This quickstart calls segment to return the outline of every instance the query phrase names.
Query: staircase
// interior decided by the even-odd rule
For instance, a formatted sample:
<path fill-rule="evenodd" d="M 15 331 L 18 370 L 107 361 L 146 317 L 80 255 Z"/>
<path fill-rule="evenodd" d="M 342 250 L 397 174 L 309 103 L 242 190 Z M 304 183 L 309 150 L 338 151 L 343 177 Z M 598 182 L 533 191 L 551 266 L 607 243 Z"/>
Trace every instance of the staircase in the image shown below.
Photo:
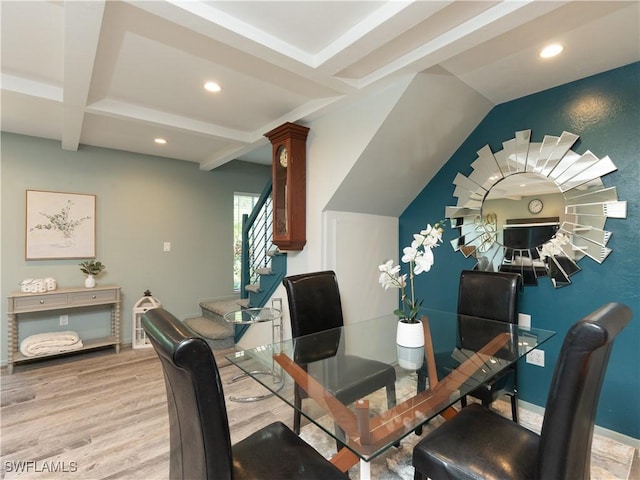
<path fill-rule="evenodd" d="M 246 293 L 245 297 L 248 301 L 248 306 L 253 307 L 260 307 L 264 306 L 280 284 L 286 273 L 286 255 L 277 249 L 277 247 L 273 247 L 267 254 L 267 259 L 265 259 L 266 266 L 255 269 L 255 274 L 251 276 L 254 282 L 246 285 L 244 289 Z"/>
<path fill-rule="evenodd" d="M 200 302 L 201 316 L 185 319 L 184 323 L 199 334 L 208 339 L 212 349 L 222 350 L 232 348 L 247 330 L 249 325 L 231 325 L 224 320 L 225 313 L 243 308 L 265 306 L 286 274 L 286 255 L 272 243 L 272 185 L 270 180 L 262 193 L 252 213 L 243 217 L 241 284 L 240 298 Z"/>
<path fill-rule="evenodd" d="M 212 349 L 217 350 L 223 350 L 233 348 L 235 344 L 234 339 L 234 327 L 224 320 L 224 315 L 229 312 L 245 307 L 247 302 L 239 299 L 227 299 L 229 300 L 204 301 L 200 303 L 201 316 L 184 319 L 184 323 L 202 336 L 208 339 Z"/>

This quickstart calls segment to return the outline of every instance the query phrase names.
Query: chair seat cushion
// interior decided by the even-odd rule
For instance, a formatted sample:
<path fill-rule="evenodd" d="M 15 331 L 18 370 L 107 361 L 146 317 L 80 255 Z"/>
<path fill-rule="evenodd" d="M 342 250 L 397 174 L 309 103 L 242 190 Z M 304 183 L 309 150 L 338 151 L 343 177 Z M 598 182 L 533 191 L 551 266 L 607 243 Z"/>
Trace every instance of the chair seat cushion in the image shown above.
<path fill-rule="evenodd" d="M 470 395 L 483 401 L 491 403 L 504 394 L 513 394 L 515 391 L 515 373 L 513 369 L 505 369 L 490 381 L 482 384 L 470 393 Z"/>
<path fill-rule="evenodd" d="M 415 446 L 413 453 L 413 465 L 418 472 L 433 479 L 463 479 L 470 480 L 487 479 L 535 479 L 539 436 L 523 427 L 477 404 L 472 404 L 460 411 L 454 418 L 438 427 Z"/>
<path fill-rule="evenodd" d="M 305 480 L 348 479 L 348 476 L 330 463 L 320 454 L 281 422 L 275 422 L 233 445 L 233 461 L 234 479 L 239 480 L 293 479 Z"/>
<path fill-rule="evenodd" d="M 468 394 L 490 404 L 503 394 L 514 394 L 516 390 L 515 379 L 515 368 L 508 367 L 498 373 L 495 377 L 487 382 L 481 384 Z M 435 354 L 438 378 L 441 379 L 450 374 L 453 370 L 459 366 L 459 363 L 451 358 L 451 355 L 448 351 L 446 354 L 440 353 Z M 427 373 L 426 364 L 423 364 L 417 372 L 419 376 L 427 377 Z"/>
<path fill-rule="evenodd" d="M 378 361 L 351 355 L 344 355 L 343 359 L 340 364 L 340 368 L 334 379 L 330 379 L 328 389 L 337 399 L 346 404 L 351 403 L 381 388 L 394 385 L 396 377 L 395 369 L 391 365 Z"/>

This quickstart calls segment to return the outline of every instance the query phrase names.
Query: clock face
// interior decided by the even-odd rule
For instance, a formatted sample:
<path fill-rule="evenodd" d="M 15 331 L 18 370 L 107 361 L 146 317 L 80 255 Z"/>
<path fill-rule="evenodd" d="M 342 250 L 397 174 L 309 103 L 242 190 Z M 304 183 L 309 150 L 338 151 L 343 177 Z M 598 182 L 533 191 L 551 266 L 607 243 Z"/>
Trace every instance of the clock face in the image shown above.
<path fill-rule="evenodd" d="M 286 168 L 288 165 L 288 152 L 286 147 L 282 146 L 278 151 L 278 158 L 280 163 L 282 167 Z"/>
<path fill-rule="evenodd" d="M 534 199 L 529 202 L 528 207 L 529 211 L 533 214 L 537 214 L 541 212 L 543 208 L 543 202 L 539 199 Z"/>

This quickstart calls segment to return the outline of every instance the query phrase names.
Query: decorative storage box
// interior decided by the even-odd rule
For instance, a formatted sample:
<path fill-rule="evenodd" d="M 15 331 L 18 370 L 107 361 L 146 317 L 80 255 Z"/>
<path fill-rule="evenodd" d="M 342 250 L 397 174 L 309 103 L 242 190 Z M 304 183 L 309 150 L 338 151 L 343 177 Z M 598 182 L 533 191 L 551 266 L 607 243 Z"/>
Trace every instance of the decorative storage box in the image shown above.
<path fill-rule="evenodd" d="M 147 338 L 141 323 L 141 315 L 150 309 L 160 307 L 161 303 L 156 298 L 152 296 L 150 291 L 147 290 L 141 298 L 137 301 L 133 307 L 133 321 L 132 323 L 133 327 L 132 336 L 132 348 L 136 349 L 143 348 L 148 348 L 152 346 Z"/>

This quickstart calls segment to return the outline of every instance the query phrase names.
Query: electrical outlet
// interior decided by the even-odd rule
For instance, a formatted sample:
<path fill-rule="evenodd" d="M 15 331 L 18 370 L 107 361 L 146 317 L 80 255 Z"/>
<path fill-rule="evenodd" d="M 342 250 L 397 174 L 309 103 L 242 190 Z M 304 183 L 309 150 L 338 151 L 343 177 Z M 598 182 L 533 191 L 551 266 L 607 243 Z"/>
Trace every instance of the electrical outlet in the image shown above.
<path fill-rule="evenodd" d="M 59 322 L 60 326 L 64 326 L 68 325 L 68 315 L 60 315 L 59 320 Z"/>
<path fill-rule="evenodd" d="M 171 250 L 171 242 L 165 241 L 163 244 L 163 251 L 166 252 L 170 252 Z"/>
<path fill-rule="evenodd" d="M 521 327 L 526 328 L 530 328 L 531 326 L 531 315 L 522 313 L 519 313 L 518 321 L 518 325 Z"/>
<path fill-rule="evenodd" d="M 530 364 L 536 365 L 544 368 L 544 363 L 545 359 L 544 350 L 538 349 L 534 349 L 526 355 L 526 362 Z"/>

